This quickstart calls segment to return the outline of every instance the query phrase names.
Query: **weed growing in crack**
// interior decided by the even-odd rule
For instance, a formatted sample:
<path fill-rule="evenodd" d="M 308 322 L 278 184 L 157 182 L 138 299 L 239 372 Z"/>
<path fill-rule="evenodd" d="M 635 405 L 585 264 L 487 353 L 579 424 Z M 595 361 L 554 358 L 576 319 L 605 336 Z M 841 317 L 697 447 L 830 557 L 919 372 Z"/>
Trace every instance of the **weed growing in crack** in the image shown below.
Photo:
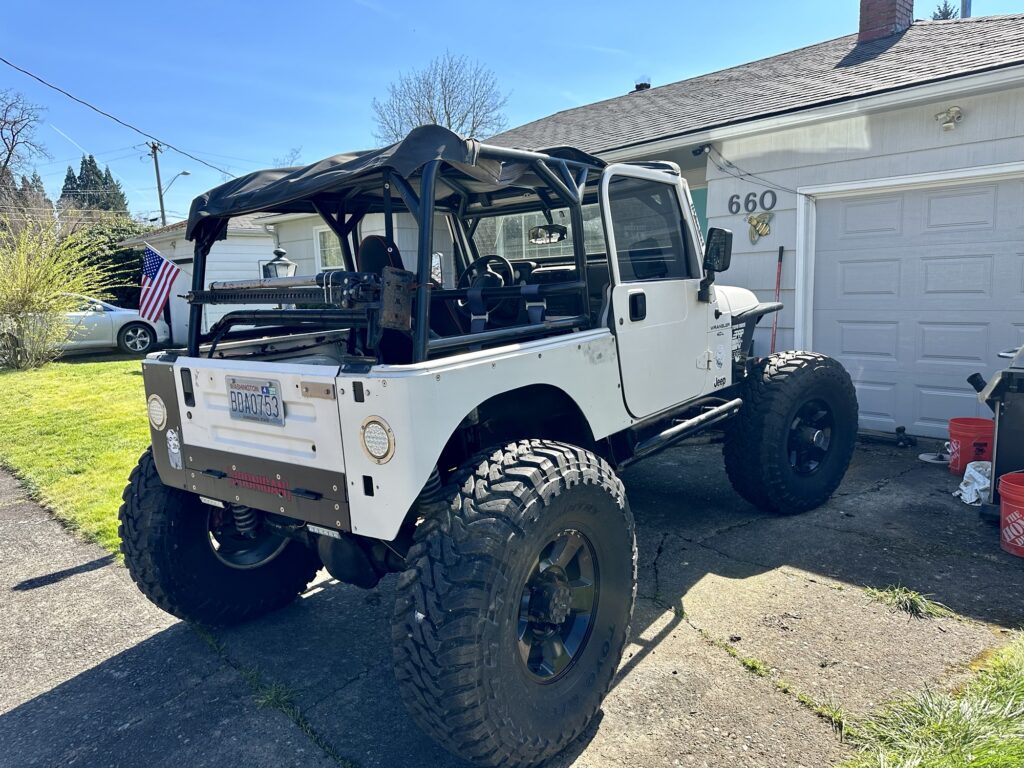
<path fill-rule="evenodd" d="M 931 600 L 923 594 L 900 585 L 891 585 L 881 589 L 866 586 L 865 592 L 871 599 L 888 606 L 894 611 L 902 611 L 915 618 L 935 618 L 950 617 L 955 614 L 949 608 L 942 604 Z"/>
<path fill-rule="evenodd" d="M 829 723 L 833 729 L 843 741 L 848 729 L 847 718 L 844 707 L 830 697 L 823 701 L 818 701 L 804 692 L 796 692 L 796 700 L 822 719 Z"/>
<path fill-rule="evenodd" d="M 770 673 L 770 668 L 762 661 L 758 659 L 750 657 L 740 657 L 740 662 L 745 669 L 760 677 L 767 677 Z"/>
<path fill-rule="evenodd" d="M 226 665 L 237 672 L 249 686 L 258 707 L 279 711 L 284 715 L 317 747 L 322 751 L 341 768 L 356 768 L 356 764 L 341 755 L 335 747 L 321 735 L 307 719 L 295 702 L 295 691 L 280 682 L 266 682 L 258 668 L 240 664 L 230 657 L 225 644 L 210 631 L 193 623 L 192 628 L 196 633 Z"/>

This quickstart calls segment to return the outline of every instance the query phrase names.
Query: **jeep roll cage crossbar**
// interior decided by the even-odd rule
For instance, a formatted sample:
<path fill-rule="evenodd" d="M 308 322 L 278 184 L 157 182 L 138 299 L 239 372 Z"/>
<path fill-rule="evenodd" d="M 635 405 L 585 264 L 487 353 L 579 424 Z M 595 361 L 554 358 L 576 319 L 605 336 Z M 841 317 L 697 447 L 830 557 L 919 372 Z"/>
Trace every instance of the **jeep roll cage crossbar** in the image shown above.
<path fill-rule="evenodd" d="M 421 126 L 395 145 L 370 152 L 334 156 L 309 166 L 259 171 L 218 186 L 192 201 L 186 236 L 195 243 L 188 343 L 189 356 L 199 356 L 201 344 L 210 342 L 209 353 L 238 325 L 275 327 L 277 331 L 349 328 L 357 335 L 355 354 L 375 350 L 388 329 L 407 335 L 411 343 L 410 362 L 423 362 L 432 354 L 533 337 L 556 331 L 589 327 L 587 267 L 582 207 L 588 181 L 592 186 L 606 163 L 576 149 L 564 147 L 538 151 L 498 147 L 463 138 L 441 126 Z M 553 209 L 568 209 L 573 234 L 572 246 L 575 274 L 571 280 L 535 285 L 443 289 L 430 281 L 435 212 L 448 213 L 453 225 L 456 248 L 470 261 L 480 257 L 472 237 L 481 219 L 503 213 L 540 212 L 550 221 Z M 339 240 L 343 267 L 304 278 L 273 278 L 205 284 L 206 261 L 214 242 L 225 238 L 231 217 L 260 212 L 271 214 L 317 213 Z M 578 294 L 582 312 L 572 317 L 546 318 L 532 314 L 530 323 L 433 338 L 430 329 L 431 299 L 464 302 L 475 313 L 488 300 L 520 298 L 525 302 L 543 303 L 552 294 Z M 409 213 L 419 226 L 415 274 L 386 266 L 379 275 L 358 271 L 358 226 L 367 214 L 383 214 L 385 242 L 394 245 L 395 213 Z M 333 309 L 321 310 L 279 308 L 271 311 L 248 310 L 228 313 L 205 334 L 201 331 L 203 304 L 274 304 L 327 303 Z"/>

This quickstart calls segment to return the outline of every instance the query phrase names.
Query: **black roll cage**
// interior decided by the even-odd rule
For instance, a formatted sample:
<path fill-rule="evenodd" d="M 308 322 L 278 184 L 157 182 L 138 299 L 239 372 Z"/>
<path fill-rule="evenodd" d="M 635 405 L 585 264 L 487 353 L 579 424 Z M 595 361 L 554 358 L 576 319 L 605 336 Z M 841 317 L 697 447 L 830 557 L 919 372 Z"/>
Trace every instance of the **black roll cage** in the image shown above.
<path fill-rule="evenodd" d="M 433 355 L 459 348 L 514 341 L 558 331 L 590 327 L 587 260 L 582 209 L 587 181 L 594 182 L 605 164 L 578 151 L 575 157 L 561 157 L 539 152 L 474 143 L 477 161 L 494 161 L 515 180 L 477 192 L 471 187 L 480 180 L 468 174 L 465 166 L 433 157 L 407 177 L 386 166 L 346 181 L 305 201 L 323 220 L 340 241 L 345 274 L 357 276 L 358 223 L 369 213 L 383 213 L 386 240 L 393 242 L 395 212 L 409 212 L 418 223 L 418 239 L 411 330 L 412 363 L 423 362 Z M 446 337 L 430 338 L 430 297 L 467 300 L 470 289 L 440 289 L 423 277 L 430 276 L 435 213 L 446 212 L 457 230 L 455 251 L 469 258 L 479 258 L 473 236 L 481 218 L 509 213 L 539 211 L 549 218 L 552 208 L 565 208 L 570 212 L 575 277 L 570 281 L 533 286 L 476 287 L 478 299 L 542 297 L 554 294 L 578 294 L 582 314 Z M 367 339 L 380 338 L 373 317 L 384 306 L 381 296 L 358 305 L 362 310 L 319 311 L 281 309 L 264 312 L 251 310 L 229 313 L 205 335 L 201 330 L 203 304 L 212 303 L 251 303 L 273 300 L 274 291 L 206 290 L 205 279 L 207 258 L 215 240 L 225 235 L 227 219 L 235 213 L 219 214 L 224 223 L 217 236 L 197 235 L 194 253 L 188 344 L 188 355 L 197 357 L 204 342 L 212 343 L 211 354 L 233 325 L 277 325 L 277 330 L 289 331 L 291 321 L 304 331 L 317 326 L 337 328 L 338 321 L 367 327 Z M 330 272 L 321 272 L 309 286 L 323 285 Z M 204 198 L 197 198 L 190 221 L 190 236 L 197 206 Z M 288 296 L 302 296 L 303 288 L 296 288 Z M 439 190 L 451 191 L 439 198 Z"/>

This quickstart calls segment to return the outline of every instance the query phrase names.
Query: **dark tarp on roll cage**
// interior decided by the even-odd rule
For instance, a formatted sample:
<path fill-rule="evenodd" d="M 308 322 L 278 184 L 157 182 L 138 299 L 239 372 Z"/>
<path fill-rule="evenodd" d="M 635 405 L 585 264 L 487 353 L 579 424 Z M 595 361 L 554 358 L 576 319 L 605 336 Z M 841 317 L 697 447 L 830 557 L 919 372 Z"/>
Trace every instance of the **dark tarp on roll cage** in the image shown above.
<path fill-rule="evenodd" d="M 336 155 L 304 167 L 261 170 L 233 179 L 195 198 L 190 210 L 185 237 L 194 242 L 193 291 L 203 291 L 205 279 L 205 259 L 215 241 L 225 238 L 230 217 L 261 212 L 272 214 L 297 213 L 319 214 L 340 238 L 349 268 L 353 268 L 346 237 L 364 213 L 391 213 L 394 198 L 418 220 L 421 232 L 416 274 L 429 265 L 433 216 L 421 216 L 420 197 L 429 192 L 422 208 L 431 211 L 438 207 L 463 215 L 477 215 L 498 199 L 525 196 L 539 189 L 554 193 L 573 213 L 574 225 L 582 231 L 580 202 L 587 169 L 601 170 L 606 163 L 576 149 L 563 147 L 535 152 L 487 145 L 472 139 L 465 139 L 445 128 L 434 125 L 417 127 L 403 140 L 388 147 L 363 153 Z M 418 289 L 416 359 L 426 359 L 426 288 Z M 190 313 L 189 354 L 198 354 L 202 306 L 193 302 Z M 586 260 L 580 237 L 578 262 Z M 346 229 L 345 214 L 355 214 Z"/>

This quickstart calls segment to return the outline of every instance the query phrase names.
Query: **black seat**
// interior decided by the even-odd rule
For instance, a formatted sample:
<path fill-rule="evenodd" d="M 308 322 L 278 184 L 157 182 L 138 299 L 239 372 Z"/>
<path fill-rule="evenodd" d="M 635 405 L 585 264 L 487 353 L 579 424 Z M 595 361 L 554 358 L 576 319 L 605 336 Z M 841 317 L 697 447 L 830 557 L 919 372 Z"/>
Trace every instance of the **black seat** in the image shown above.
<path fill-rule="evenodd" d="M 631 245 L 628 251 L 629 263 L 635 280 L 648 280 L 666 278 L 669 273 L 669 266 L 663 250 L 654 238 L 647 238 Z M 624 275 L 624 279 L 629 279 Z"/>
<path fill-rule="evenodd" d="M 356 269 L 361 272 L 382 273 L 384 268 L 388 266 L 399 269 L 404 269 L 400 253 L 396 245 L 382 235 L 371 235 L 363 238 L 358 248 L 355 258 Z M 380 344 L 381 361 L 387 364 L 406 364 L 412 361 L 412 340 L 408 335 L 392 329 L 385 329 L 382 333 Z"/>
<path fill-rule="evenodd" d="M 364 238 L 361 242 L 355 257 L 356 269 L 361 272 L 381 273 L 386 265 L 398 269 L 404 269 L 400 253 L 396 245 L 383 236 L 379 235 L 371 235 Z"/>

